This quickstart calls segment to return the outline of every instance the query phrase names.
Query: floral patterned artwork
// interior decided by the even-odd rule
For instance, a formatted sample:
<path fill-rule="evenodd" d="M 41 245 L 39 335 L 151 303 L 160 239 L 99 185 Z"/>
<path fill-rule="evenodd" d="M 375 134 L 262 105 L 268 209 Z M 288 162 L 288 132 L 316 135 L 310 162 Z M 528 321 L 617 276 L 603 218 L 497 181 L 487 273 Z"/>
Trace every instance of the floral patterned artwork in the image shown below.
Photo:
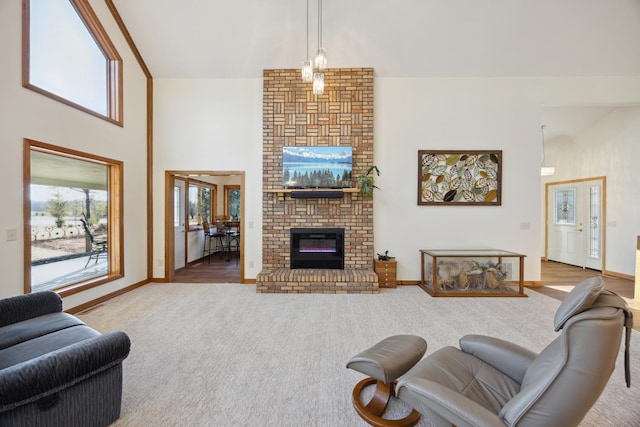
<path fill-rule="evenodd" d="M 502 151 L 453 151 L 431 150 L 418 150 L 418 205 L 501 205 L 501 179 Z"/>

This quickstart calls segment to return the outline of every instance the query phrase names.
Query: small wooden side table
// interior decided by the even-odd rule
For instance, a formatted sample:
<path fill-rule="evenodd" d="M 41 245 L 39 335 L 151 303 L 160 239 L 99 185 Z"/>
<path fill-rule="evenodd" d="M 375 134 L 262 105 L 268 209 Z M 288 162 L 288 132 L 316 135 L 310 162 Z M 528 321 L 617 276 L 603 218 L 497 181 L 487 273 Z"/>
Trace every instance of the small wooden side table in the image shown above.
<path fill-rule="evenodd" d="M 377 273 L 379 286 L 381 288 L 395 288 L 397 284 L 396 274 L 397 274 L 397 260 L 375 260 L 375 272 Z"/>

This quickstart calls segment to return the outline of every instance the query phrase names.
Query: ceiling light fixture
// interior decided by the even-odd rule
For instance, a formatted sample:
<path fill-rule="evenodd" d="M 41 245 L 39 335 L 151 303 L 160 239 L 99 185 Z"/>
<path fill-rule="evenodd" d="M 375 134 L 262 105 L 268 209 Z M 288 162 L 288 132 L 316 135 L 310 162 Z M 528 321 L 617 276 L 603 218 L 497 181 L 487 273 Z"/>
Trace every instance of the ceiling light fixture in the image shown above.
<path fill-rule="evenodd" d="M 545 144 L 544 131 L 545 125 L 541 125 L 542 141 L 542 154 L 543 156 L 542 163 L 540 171 L 541 176 L 549 176 L 554 175 L 555 171 L 555 168 L 550 166 L 545 166 Z"/>
<path fill-rule="evenodd" d="M 313 65 L 311 59 L 309 59 L 309 0 L 307 0 L 306 9 L 306 58 L 303 64 L 301 71 L 301 76 L 303 81 L 308 83 L 313 81 Z"/>
<path fill-rule="evenodd" d="M 326 67 L 326 52 L 322 46 L 322 0 L 318 0 L 318 48 L 315 59 L 315 66 L 317 70 L 313 75 L 313 91 L 314 95 L 322 95 L 324 92 L 324 75 L 321 71 Z"/>

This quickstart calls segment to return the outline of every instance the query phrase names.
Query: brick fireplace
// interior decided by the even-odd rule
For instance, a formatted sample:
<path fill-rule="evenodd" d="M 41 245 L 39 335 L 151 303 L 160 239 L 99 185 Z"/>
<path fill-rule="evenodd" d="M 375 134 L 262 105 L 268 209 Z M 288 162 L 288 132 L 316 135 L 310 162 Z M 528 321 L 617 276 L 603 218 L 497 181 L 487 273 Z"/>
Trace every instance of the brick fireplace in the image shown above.
<path fill-rule="evenodd" d="M 263 269 L 257 276 L 257 292 L 324 293 L 378 293 L 377 277 L 373 269 L 374 256 L 373 237 L 373 199 L 347 189 L 340 198 L 293 198 L 282 186 L 282 146 L 352 146 L 352 170 L 354 178 L 366 171 L 373 163 L 373 69 L 369 68 L 325 69 L 325 93 L 319 96 L 313 95 L 310 83 L 301 82 L 299 70 L 264 70 L 263 94 Z M 344 228 L 344 269 L 291 269 L 290 248 L 290 228 Z"/>

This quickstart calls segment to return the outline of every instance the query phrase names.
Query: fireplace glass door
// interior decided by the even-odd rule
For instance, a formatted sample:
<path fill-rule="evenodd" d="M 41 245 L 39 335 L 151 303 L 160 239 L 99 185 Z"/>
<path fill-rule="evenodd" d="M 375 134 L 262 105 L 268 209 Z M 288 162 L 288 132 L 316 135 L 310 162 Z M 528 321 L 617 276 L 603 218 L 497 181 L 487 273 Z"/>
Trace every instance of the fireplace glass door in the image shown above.
<path fill-rule="evenodd" d="M 330 269 L 344 269 L 344 228 L 291 228 L 291 268 Z"/>

